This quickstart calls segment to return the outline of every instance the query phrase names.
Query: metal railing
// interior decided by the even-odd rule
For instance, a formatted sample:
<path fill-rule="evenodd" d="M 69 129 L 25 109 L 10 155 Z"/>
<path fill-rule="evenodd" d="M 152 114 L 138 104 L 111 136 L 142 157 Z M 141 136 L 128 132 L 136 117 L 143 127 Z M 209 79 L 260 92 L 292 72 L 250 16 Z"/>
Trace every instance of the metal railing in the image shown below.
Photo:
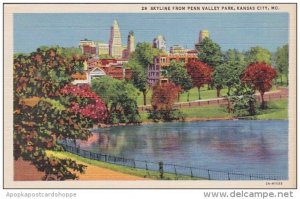
<path fill-rule="evenodd" d="M 206 169 L 194 167 L 185 166 L 174 164 L 159 162 L 154 162 L 141 160 L 137 160 L 123 157 L 119 157 L 106 154 L 98 153 L 93 152 L 81 149 L 78 147 L 71 146 L 64 143 L 60 143 L 64 150 L 71 153 L 75 154 L 88 159 L 100 161 L 114 164 L 134 168 L 141 169 L 145 170 L 145 175 L 151 175 L 149 171 L 154 171 L 159 172 L 160 179 L 164 179 L 165 174 L 171 174 L 175 175 L 175 179 L 178 179 L 178 177 L 183 176 L 193 179 L 202 178 L 209 180 L 286 180 L 286 177 L 282 176 L 274 176 L 263 174 L 250 174 L 238 172 L 225 171 L 221 171 L 210 169 Z"/>

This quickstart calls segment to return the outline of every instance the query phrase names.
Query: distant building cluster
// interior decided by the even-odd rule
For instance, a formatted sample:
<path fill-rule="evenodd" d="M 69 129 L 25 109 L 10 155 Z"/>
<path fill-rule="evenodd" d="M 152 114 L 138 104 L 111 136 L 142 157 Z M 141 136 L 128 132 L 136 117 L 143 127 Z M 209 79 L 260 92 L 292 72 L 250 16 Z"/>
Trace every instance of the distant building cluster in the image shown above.
<path fill-rule="evenodd" d="M 84 74 L 75 74 L 72 76 L 76 79 L 73 84 L 78 84 L 89 83 L 90 85 L 92 79 L 106 75 L 110 76 L 117 79 L 131 79 L 132 75 L 131 69 L 126 69 L 123 65 L 127 63 L 131 53 L 135 52 L 135 38 L 133 30 L 129 32 L 127 38 L 127 45 L 122 45 L 121 32 L 117 20 L 114 20 L 110 30 L 110 35 L 108 43 L 102 42 L 98 42 L 86 39 L 79 41 L 79 46 L 83 54 L 89 55 L 91 57 L 85 63 Z M 167 49 L 167 43 L 165 37 L 162 35 L 158 35 L 153 39 L 152 46 L 162 51 L 159 56 L 154 57 L 153 64 L 148 66 L 148 82 L 150 86 L 167 82 L 169 82 L 164 72 L 166 67 L 168 67 L 173 60 L 186 64 L 191 61 L 198 59 L 198 52 L 200 44 L 204 39 L 209 37 L 209 33 L 206 29 L 199 32 L 198 42 L 195 45 L 195 49 L 187 49 L 179 45 L 175 45 L 171 46 L 169 52 Z"/>
<path fill-rule="evenodd" d="M 81 49 L 83 54 L 86 54 L 98 57 L 96 56 L 108 55 L 112 57 L 112 58 L 121 59 L 128 59 L 129 55 L 135 50 L 135 39 L 133 31 L 129 32 L 127 41 L 127 45 L 122 45 L 121 33 L 120 30 L 118 22 L 115 19 L 110 30 L 110 38 L 108 43 L 92 41 L 92 40 L 85 39 L 80 41 L 79 46 Z"/>
<path fill-rule="evenodd" d="M 198 50 L 200 49 L 200 45 L 203 41 L 205 38 L 209 38 L 209 31 L 207 30 L 202 30 L 201 32 L 200 30 L 198 41 L 195 45 L 195 49 L 186 49 L 183 47 L 179 45 L 174 45 L 170 47 L 170 51 L 168 52 L 165 38 L 161 35 L 158 35 L 153 41 L 153 47 L 161 50 L 165 52 L 160 55 L 155 57 L 152 64 L 148 66 L 148 82 L 150 86 L 153 86 L 157 84 L 161 84 L 165 83 L 169 81 L 167 77 L 166 76 L 166 67 L 168 67 L 172 61 L 182 62 L 184 65 L 193 60 L 197 60 L 198 58 Z"/>

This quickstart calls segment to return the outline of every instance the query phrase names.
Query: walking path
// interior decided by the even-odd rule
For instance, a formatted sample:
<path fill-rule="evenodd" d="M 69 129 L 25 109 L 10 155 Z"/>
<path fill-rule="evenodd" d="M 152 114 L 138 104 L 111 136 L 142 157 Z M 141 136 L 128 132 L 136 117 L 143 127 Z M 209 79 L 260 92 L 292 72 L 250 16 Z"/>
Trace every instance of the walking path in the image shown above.
<path fill-rule="evenodd" d="M 86 170 L 84 174 L 76 173 L 79 177 L 79 180 L 145 180 L 145 178 L 134 176 L 131 175 L 118 172 L 108 169 L 88 164 L 81 162 L 76 160 L 76 162 L 87 166 Z M 18 161 L 14 161 L 14 180 L 19 181 L 41 181 L 44 175 L 44 173 L 39 171 L 32 165 L 29 162 L 21 160 L 16 160 Z"/>

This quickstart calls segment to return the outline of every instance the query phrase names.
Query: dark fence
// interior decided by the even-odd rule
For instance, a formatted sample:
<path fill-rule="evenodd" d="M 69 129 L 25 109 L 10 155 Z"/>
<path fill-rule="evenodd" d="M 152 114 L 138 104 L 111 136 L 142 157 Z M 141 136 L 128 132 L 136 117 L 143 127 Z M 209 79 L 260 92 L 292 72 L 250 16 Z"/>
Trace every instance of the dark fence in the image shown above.
<path fill-rule="evenodd" d="M 174 174 L 176 177 L 183 176 L 193 179 L 202 178 L 210 180 L 286 180 L 286 178 L 282 176 L 272 176 L 264 174 L 249 174 L 236 172 L 224 171 L 213 170 L 186 166 L 179 165 L 160 162 L 155 162 L 139 160 L 131 159 L 123 157 L 119 157 L 100 153 L 96 153 L 78 148 L 78 147 L 71 146 L 61 142 L 61 146 L 67 151 L 85 158 L 91 159 L 114 164 L 128 167 L 141 169 L 145 170 L 145 175 L 151 175 L 149 171 L 154 171 L 159 172 L 159 176 L 163 179 L 165 174 Z"/>

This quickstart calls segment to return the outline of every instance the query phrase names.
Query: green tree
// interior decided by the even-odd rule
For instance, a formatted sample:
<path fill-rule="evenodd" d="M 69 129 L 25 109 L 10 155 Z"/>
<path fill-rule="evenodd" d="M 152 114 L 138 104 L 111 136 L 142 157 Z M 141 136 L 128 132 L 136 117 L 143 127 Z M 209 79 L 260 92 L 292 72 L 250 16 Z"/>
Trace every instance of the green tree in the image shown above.
<path fill-rule="evenodd" d="M 242 116 L 252 116 L 256 114 L 256 103 L 255 90 L 251 87 L 250 87 L 245 84 L 239 84 L 241 85 L 237 85 L 232 97 L 229 96 L 230 101 L 232 104 L 232 108 L 234 115 L 241 117 Z"/>
<path fill-rule="evenodd" d="M 279 48 L 277 48 L 277 51 L 276 51 L 274 56 L 275 60 L 275 67 L 280 76 L 281 82 L 282 85 L 282 77 L 283 75 L 286 76 L 287 80 L 287 85 L 288 83 L 288 69 L 289 63 L 288 59 L 289 55 L 288 44 L 285 45 Z"/>
<path fill-rule="evenodd" d="M 245 55 L 247 64 L 250 64 L 258 62 L 263 63 L 265 63 L 269 65 L 271 64 L 271 61 L 272 55 L 269 50 L 266 49 L 259 46 L 254 47 L 250 48 L 250 50 L 246 51 Z"/>
<path fill-rule="evenodd" d="M 187 72 L 186 68 L 185 68 L 183 63 L 174 61 L 172 61 L 167 69 L 167 75 L 170 80 L 174 83 L 181 88 L 181 92 L 178 93 L 178 100 L 179 102 L 180 93 L 182 92 L 186 92 L 188 93 L 187 97 L 187 101 L 189 101 L 189 90 L 193 87 L 192 80 L 188 73 Z"/>
<path fill-rule="evenodd" d="M 198 51 L 199 52 L 198 57 L 200 61 L 205 63 L 214 69 L 215 68 L 222 63 L 223 59 L 223 55 L 222 54 L 220 45 L 216 43 L 211 39 L 209 38 L 205 38 L 201 43 L 199 46 Z"/>
<path fill-rule="evenodd" d="M 126 123 L 128 122 L 133 123 L 139 122 L 140 117 L 138 112 L 138 108 L 136 100 L 138 91 L 132 84 L 127 82 L 124 80 L 119 80 L 112 78 L 108 76 L 106 76 L 99 78 L 92 80 L 92 87 L 93 91 L 97 93 L 104 101 L 108 111 L 108 116 L 107 123 L 117 123 L 119 122 Z"/>
<path fill-rule="evenodd" d="M 240 83 L 240 79 L 244 69 L 245 69 L 246 65 L 245 59 L 243 54 L 239 52 L 235 49 L 229 49 L 225 54 L 224 59 L 224 63 L 216 67 L 213 73 L 213 77 L 215 85 L 217 89 L 217 95 L 219 98 L 220 92 L 220 91 L 223 87 L 227 87 L 228 88 L 227 95 L 230 96 L 230 92 L 233 86 L 241 84 Z"/>
<path fill-rule="evenodd" d="M 58 53 L 62 56 L 66 58 L 71 59 L 73 57 L 83 57 L 81 49 L 77 47 L 63 47 L 56 45 L 54 46 L 40 46 L 39 49 L 43 51 L 46 51 L 50 49 L 56 49 L 57 53 Z"/>
<path fill-rule="evenodd" d="M 144 101 L 144 105 L 146 105 L 146 97 L 148 90 L 147 72 L 149 64 L 153 64 L 153 60 L 155 56 L 157 56 L 160 52 L 157 48 L 153 48 L 151 44 L 146 42 L 142 42 L 144 43 L 138 43 L 135 50 L 130 56 L 127 66 L 127 67 L 132 69 L 133 71 L 133 82 L 134 86 L 140 90 L 143 94 Z"/>
<path fill-rule="evenodd" d="M 137 69 L 133 70 L 132 81 L 135 87 L 141 92 L 142 92 L 143 96 L 143 104 L 146 105 L 147 103 L 146 97 L 148 90 L 148 85 L 147 74 L 146 74 L 144 69 L 139 68 L 135 68 Z"/>
<path fill-rule="evenodd" d="M 157 49 L 152 47 L 151 43 L 143 42 L 142 43 L 138 43 L 135 50 L 132 54 L 130 58 L 136 60 L 140 66 L 146 70 L 147 70 L 149 64 L 153 64 L 153 58 L 158 55 L 159 55 L 160 51 Z"/>
<path fill-rule="evenodd" d="M 101 54 L 103 55 L 99 55 L 99 59 L 112 59 L 113 57 L 108 54 Z"/>

